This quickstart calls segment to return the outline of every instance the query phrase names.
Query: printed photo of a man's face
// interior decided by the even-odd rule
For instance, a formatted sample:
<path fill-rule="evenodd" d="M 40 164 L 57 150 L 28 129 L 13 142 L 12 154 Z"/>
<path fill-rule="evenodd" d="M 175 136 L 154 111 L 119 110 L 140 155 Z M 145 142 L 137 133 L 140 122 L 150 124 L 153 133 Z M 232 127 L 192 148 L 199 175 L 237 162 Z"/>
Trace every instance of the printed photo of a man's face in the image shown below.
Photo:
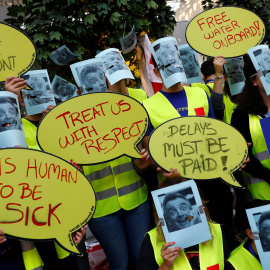
<path fill-rule="evenodd" d="M 199 75 L 197 67 L 197 63 L 193 52 L 191 48 L 187 48 L 182 50 L 181 49 L 180 54 L 181 58 L 186 75 L 188 79 L 191 78 L 199 76 Z"/>
<path fill-rule="evenodd" d="M 103 68 L 101 63 L 99 64 L 86 65 L 80 72 L 79 75 L 80 80 L 83 85 L 83 87 L 85 90 L 85 92 L 90 92 L 88 93 L 95 92 L 105 92 L 107 91 L 107 87 L 106 80 Z"/>
<path fill-rule="evenodd" d="M 19 114 L 17 106 L 16 99 L 15 98 L 7 97 L 2 97 L 1 95 L 0 100 L 0 132 L 6 131 L 9 130 L 21 130 L 21 123 L 19 118 Z"/>
<path fill-rule="evenodd" d="M 198 213 L 198 211 L 191 188 L 188 188 L 184 190 L 167 193 L 166 192 L 165 196 L 159 196 L 160 201 L 163 208 L 164 216 L 168 231 L 172 232 L 184 229 L 202 222 Z M 188 197 L 192 198 L 191 201 Z"/>
<path fill-rule="evenodd" d="M 173 74 L 181 72 L 183 72 L 183 68 L 179 55 L 178 49 L 176 45 L 172 42 L 167 41 L 169 42 L 164 42 L 159 44 L 159 46 L 155 46 L 154 48 L 158 57 L 160 66 L 161 66 L 164 72 L 164 77 L 168 77 Z"/>
<path fill-rule="evenodd" d="M 264 252 L 269 252 L 270 250 L 270 211 L 265 211 L 267 212 L 262 212 L 258 221 L 257 225 L 259 233 L 259 235 L 262 247 Z"/>
<path fill-rule="evenodd" d="M 112 52 L 107 53 L 105 56 L 103 61 L 107 71 L 110 75 L 117 71 L 125 69 L 125 66 L 123 62 L 124 62 L 120 54 L 121 53 L 110 51 Z"/>
<path fill-rule="evenodd" d="M 229 76 L 231 80 L 231 84 L 235 84 L 240 82 L 244 82 L 245 80 L 244 72 L 243 71 L 244 63 L 242 59 L 240 58 L 235 58 L 231 59 L 228 59 L 227 62 L 228 76 Z"/>

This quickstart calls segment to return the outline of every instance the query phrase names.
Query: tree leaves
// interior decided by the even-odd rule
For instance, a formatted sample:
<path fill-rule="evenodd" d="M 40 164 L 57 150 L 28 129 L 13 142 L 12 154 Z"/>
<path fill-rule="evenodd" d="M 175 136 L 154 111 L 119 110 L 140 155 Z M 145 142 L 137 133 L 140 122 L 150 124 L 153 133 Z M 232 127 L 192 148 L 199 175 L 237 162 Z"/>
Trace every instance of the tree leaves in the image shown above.
<path fill-rule="evenodd" d="M 110 19 L 110 23 L 113 25 L 120 20 L 121 16 L 122 15 L 118 12 L 114 12 L 111 16 Z"/>
<path fill-rule="evenodd" d="M 39 43 L 43 43 L 45 39 L 46 41 L 47 37 L 45 34 L 41 33 L 38 33 L 34 35 L 34 43 L 41 42 Z"/>
<path fill-rule="evenodd" d="M 97 21 L 97 19 L 95 15 L 93 14 L 88 14 L 84 19 L 84 23 L 87 24 L 93 24 L 94 21 Z"/>
<path fill-rule="evenodd" d="M 80 59 L 84 60 L 95 57 L 97 50 L 101 51 L 109 47 L 114 47 L 122 50 L 118 39 L 130 31 L 133 23 L 137 33 L 146 32 L 152 40 L 172 34 L 175 23 L 174 13 L 164 0 L 99 0 L 97 1 L 89 0 L 23 0 L 21 5 L 13 5 L 8 8 L 8 19 L 4 21 L 19 28 L 22 26 L 25 32 L 34 42 L 38 50 L 36 63 L 34 68 L 47 68 L 51 77 L 56 74 L 70 81 L 74 80 L 73 79 L 69 66 L 57 66 L 48 58 L 51 52 L 64 44 L 74 53 L 80 55 Z M 137 62 L 134 51 L 125 56 L 130 61 L 130 65 L 134 73 L 139 74 L 136 70 Z"/>
<path fill-rule="evenodd" d="M 51 40 L 56 39 L 56 40 L 60 40 L 62 36 L 60 32 L 51 31 L 49 34 Z"/>

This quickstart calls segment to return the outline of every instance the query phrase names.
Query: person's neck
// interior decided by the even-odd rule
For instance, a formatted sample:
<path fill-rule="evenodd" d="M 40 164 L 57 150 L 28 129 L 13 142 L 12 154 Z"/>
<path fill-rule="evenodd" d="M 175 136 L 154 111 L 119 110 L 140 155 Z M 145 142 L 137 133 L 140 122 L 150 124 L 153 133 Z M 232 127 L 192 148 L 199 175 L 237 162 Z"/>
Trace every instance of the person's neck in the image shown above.
<path fill-rule="evenodd" d="M 254 240 L 250 239 L 251 241 L 251 245 L 254 252 L 258 257 L 258 252 L 256 247 L 255 242 Z"/>
<path fill-rule="evenodd" d="M 215 75 L 213 74 L 209 76 L 205 79 L 205 82 L 206 84 L 214 82 L 215 78 Z"/>
<path fill-rule="evenodd" d="M 264 89 L 260 90 L 259 90 L 265 105 L 268 107 L 268 111 L 270 112 L 270 95 L 267 95 Z"/>
<path fill-rule="evenodd" d="M 172 93 L 178 92 L 184 90 L 183 86 L 182 86 L 181 82 L 178 83 L 168 88 L 167 89 L 163 83 L 163 86 L 161 90 L 165 92 Z"/>
<path fill-rule="evenodd" d="M 28 120 L 33 121 L 41 121 L 41 120 L 43 116 L 42 112 L 41 114 L 27 115 L 24 117 Z"/>
<path fill-rule="evenodd" d="M 108 81 L 109 88 L 109 92 L 119 93 L 122 94 L 129 95 L 129 93 L 124 80 L 119 80 L 121 81 L 114 83 L 116 84 L 110 85 L 109 83 Z"/>

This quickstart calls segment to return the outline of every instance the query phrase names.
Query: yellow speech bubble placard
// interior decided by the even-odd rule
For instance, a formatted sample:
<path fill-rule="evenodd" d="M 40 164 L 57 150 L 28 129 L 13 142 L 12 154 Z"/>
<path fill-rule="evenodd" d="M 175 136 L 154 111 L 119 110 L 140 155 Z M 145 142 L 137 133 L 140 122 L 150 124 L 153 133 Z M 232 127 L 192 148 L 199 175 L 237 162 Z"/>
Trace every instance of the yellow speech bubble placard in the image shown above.
<path fill-rule="evenodd" d="M 148 124 L 148 116 L 146 111 L 142 105 L 136 100 L 125 95 L 113 93 L 92 93 L 73 98 L 60 104 L 54 108 L 44 117 L 39 126 L 37 132 L 37 139 L 40 146 L 44 151 L 49 152 L 68 160 L 72 159 L 78 164 L 96 164 L 115 159 L 125 154 L 131 157 L 140 158 L 140 152 L 137 147 L 138 144 L 142 139 L 147 130 Z"/>
<path fill-rule="evenodd" d="M 82 173 L 69 163 L 59 158 L 47 153 L 31 149 L 13 149 L 0 149 L 0 226 L 6 234 L 18 238 L 36 240 L 54 239 L 66 250 L 76 254 L 80 253 L 77 249 L 72 239 L 72 233 L 77 231 L 89 221 L 93 214 L 95 209 L 95 195 L 91 185 Z"/>
<path fill-rule="evenodd" d="M 196 51 L 202 54 L 214 57 L 218 55 L 221 55 L 226 58 L 237 57 L 246 54 L 247 50 L 259 44 L 263 41 L 265 34 L 265 25 L 259 16 L 252 12 L 246 9 L 238 7 L 218 7 L 201 13 L 192 19 L 186 30 L 186 39 L 190 46 Z"/>
<path fill-rule="evenodd" d="M 170 172 L 170 168 L 176 168 L 181 175 L 188 178 L 197 179 L 210 179 L 221 178 L 229 184 L 237 187 L 241 187 L 233 175 L 234 171 L 238 170 L 246 159 L 248 153 L 247 144 L 243 136 L 235 128 L 224 122 L 216 119 L 206 117 L 194 116 L 187 116 L 189 117 L 176 118 L 166 122 L 161 125 L 149 136 L 148 147 L 151 157 L 155 162 L 159 166 L 165 170 Z"/>
<path fill-rule="evenodd" d="M 8 76 L 20 76 L 28 71 L 33 65 L 35 61 L 36 57 L 36 49 L 34 43 L 30 40 L 31 39 L 18 29 L 12 26 L 0 22 L 0 81 L 4 81 Z"/>

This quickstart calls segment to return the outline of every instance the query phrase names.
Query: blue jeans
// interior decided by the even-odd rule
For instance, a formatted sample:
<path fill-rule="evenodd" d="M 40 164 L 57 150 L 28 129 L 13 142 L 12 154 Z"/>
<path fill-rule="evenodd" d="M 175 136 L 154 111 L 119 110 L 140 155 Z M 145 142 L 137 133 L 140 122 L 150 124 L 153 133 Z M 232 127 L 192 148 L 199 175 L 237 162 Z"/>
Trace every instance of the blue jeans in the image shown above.
<path fill-rule="evenodd" d="M 122 209 L 116 212 L 106 216 L 98 218 L 92 218 L 88 224 L 91 231 L 101 245 L 108 259 L 110 267 L 110 270 L 129 270 L 129 264 L 138 270 L 139 260 L 139 252 L 144 236 L 150 229 L 150 210 L 148 201 L 147 200 L 136 208 L 128 211 Z"/>

